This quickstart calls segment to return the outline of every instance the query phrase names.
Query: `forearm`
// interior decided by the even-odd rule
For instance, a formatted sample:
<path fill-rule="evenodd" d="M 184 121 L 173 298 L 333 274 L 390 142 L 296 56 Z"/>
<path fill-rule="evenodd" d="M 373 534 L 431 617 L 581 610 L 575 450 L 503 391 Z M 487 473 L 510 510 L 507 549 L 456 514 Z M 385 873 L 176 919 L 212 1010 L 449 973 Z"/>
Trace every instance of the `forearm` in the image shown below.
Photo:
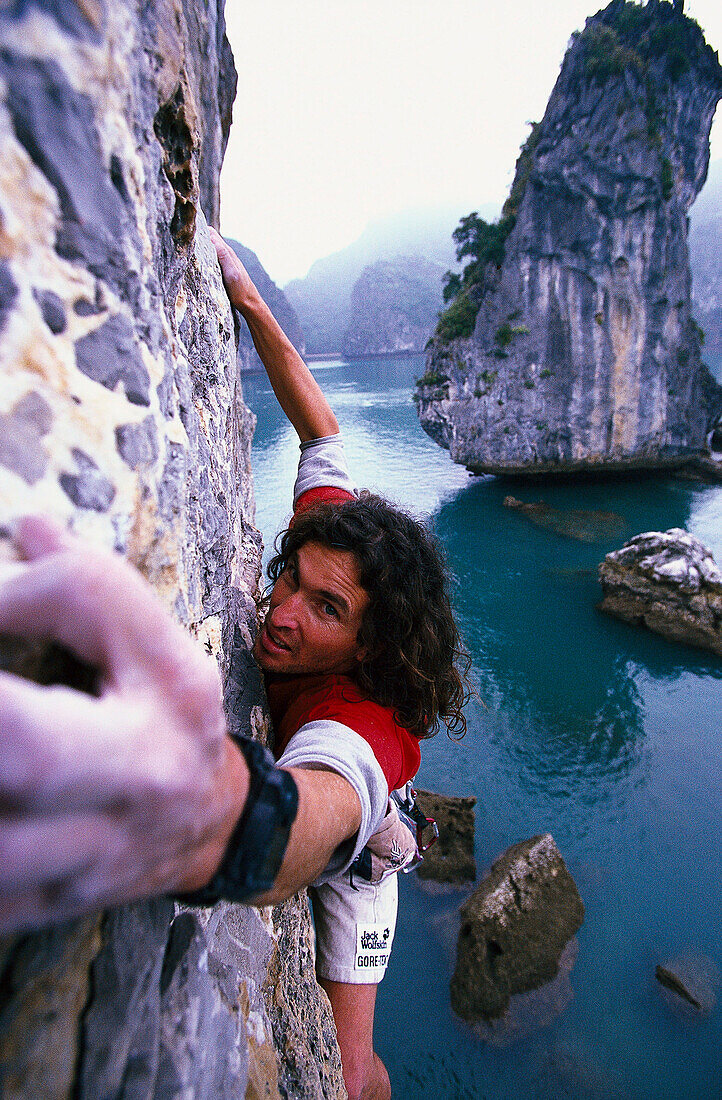
<path fill-rule="evenodd" d="M 313 375 L 287 337 L 263 300 L 258 294 L 255 299 L 245 303 L 241 311 L 247 323 L 257 351 L 263 363 L 275 394 L 285 414 L 295 429 L 302 442 L 335 434 L 339 431 L 338 422 Z"/>
<path fill-rule="evenodd" d="M 258 906 L 275 904 L 291 896 L 315 880 L 325 869 L 339 844 L 355 835 L 361 823 L 361 811 L 358 797 L 349 783 L 335 772 L 302 768 L 289 768 L 298 791 L 298 807 L 282 862 L 271 890 L 248 899 L 249 903 Z M 228 790 L 237 787 L 239 793 L 233 810 L 208 844 L 193 853 L 178 887 L 181 894 L 199 889 L 209 883 L 221 863 L 235 827 L 243 811 L 248 784 L 245 762 L 239 749 L 233 743 L 223 783 Z M 228 803 L 228 797 L 218 793 Z"/>
<path fill-rule="evenodd" d="M 211 228 L 210 233 L 217 252 L 226 290 L 231 303 L 241 314 L 248 325 L 254 344 L 268 374 L 269 379 L 282 409 L 296 430 L 302 442 L 338 433 L 338 422 L 315 379 L 283 331 L 256 288 L 236 254 L 216 231 Z"/>
<path fill-rule="evenodd" d="M 296 783 L 299 794 L 298 812 L 290 836 L 284 859 L 272 890 L 253 899 L 253 904 L 259 906 L 279 903 L 315 881 L 326 868 L 339 844 L 355 835 L 361 823 L 361 812 L 359 798 L 346 780 L 331 771 L 288 768 Z"/>

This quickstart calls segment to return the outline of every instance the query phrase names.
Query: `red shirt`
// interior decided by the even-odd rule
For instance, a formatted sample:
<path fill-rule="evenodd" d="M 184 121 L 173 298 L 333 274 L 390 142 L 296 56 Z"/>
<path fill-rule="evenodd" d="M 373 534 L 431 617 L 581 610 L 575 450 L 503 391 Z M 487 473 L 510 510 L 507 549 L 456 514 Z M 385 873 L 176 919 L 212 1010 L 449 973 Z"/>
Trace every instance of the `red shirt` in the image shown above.
<path fill-rule="evenodd" d="M 334 720 L 354 730 L 369 744 L 391 790 L 401 787 L 417 773 L 420 763 L 420 750 L 417 738 L 396 722 L 391 709 L 368 699 L 348 675 L 323 675 L 268 677 L 266 683 L 270 710 L 276 734 L 275 750 L 277 758 L 282 754 L 292 736 L 303 726 L 315 720 Z"/>

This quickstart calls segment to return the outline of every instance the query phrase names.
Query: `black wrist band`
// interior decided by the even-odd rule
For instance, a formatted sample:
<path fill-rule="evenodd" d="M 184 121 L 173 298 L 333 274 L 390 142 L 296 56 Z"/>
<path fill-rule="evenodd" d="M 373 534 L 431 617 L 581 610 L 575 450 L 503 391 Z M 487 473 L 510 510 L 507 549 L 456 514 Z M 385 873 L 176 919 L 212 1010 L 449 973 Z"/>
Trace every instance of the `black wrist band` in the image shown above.
<path fill-rule="evenodd" d="M 298 804 L 298 791 L 293 776 L 277 767 L 270 752 L 261 743 L 235 735 L 234 740 L 243 754 L 249 770 L 250 786 L 242 814 L 230 838 L 218 870 L 207 885 L 189 893 L 176 895 L 178 900 L 191 905 L 210 906 L 222 899 L 238 902 L 244 902 L 271 889 L 282 863 Z"/>

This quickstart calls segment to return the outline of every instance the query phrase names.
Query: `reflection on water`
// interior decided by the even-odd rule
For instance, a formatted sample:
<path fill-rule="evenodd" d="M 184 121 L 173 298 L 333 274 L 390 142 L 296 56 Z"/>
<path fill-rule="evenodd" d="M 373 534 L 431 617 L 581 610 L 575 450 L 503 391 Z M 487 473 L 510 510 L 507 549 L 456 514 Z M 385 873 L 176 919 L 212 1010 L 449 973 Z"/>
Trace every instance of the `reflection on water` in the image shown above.
<path fill-rule="evenodd" d="M 421 357 L 319 365 L 318 376 L 340 418 L 352 471 L 361 483 L 381 491 L 417 514 L 427 515 L 448 551 L 460 624 L 471 654 L 480 697 L 468 710 L 469 733 L 458 745 L 441 736 L 424 745 L 420 785 L 448 793 L 477 795 L 476 858 L 483 869 L 511 842 L 551 829 L 578 883 L 587 910 L 573 976 L 574 1002 L 554 1025 L 510 1051 L 490 1051 L 450 1013 L 448 995 L 461 893 L 436 898 L 421 890 L 413 876 L 403 877 L 400 921 L 388 975 L 380 987 L 377 1017 L 380 1053 L 388 1065 L 396 1096 L 411 1100 L 474 1096 L 528 1098 L 540 1096 L 710 1097 L 718 1095 L 716 1076 L 722 1033 L 721 1013 L 683 1028 L 666 1013 L 654 984 L 654 966 L 664 954 L 692 947 L 721 961 L 718 931 L 722 884 L 722 805 L 719 716 L 722 711 L 722 661 L 597 613 L 597 563 L 631 533 L 680 526 L 701 537 L 722 563 L 722 489 L 662 478 L 526 487 L 490 478 L 471 478 L 421 432 L 410 398 L 414 379 L 424 371 Z M 259 525 L 268 540 L 288 515 L 298 447 L 262 376 L 244 377 L 246 399 L 258 416 L 254 463 Z M 562 527 L 592 513 L 614 513 L 626 528 L 596 526 L 594 543 L 566 537 L 551 524 L 538 526 L 502 503 L 509 492 L 529 503 L 542 497 Z"/>

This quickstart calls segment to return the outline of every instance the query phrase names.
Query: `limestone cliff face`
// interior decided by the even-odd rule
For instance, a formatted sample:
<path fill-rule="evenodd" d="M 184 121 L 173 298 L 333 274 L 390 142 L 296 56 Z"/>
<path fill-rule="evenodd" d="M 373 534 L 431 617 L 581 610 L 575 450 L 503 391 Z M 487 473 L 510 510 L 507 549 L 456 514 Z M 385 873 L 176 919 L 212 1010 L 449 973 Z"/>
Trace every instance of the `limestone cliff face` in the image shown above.
<path fill-rule="evenodd" d="M 254 527 L 249 451 L 254 420 L 244 404 L 236 364 L 233 323 L 205 222 L 218 220 L 218 176 L 230 119 L 236 77 L 224 30 L 222 0 L 30 2 L 1 6 L 0 28 L 0 542 L 18 513 L 39 510 L 68 523 L 81 537 L 123 552 L 153 584 L 172 612 L 222 663 L 230 724 L 262 738 L 267 730 L 262 689 L 248 652 L 256 622 L 255 598 L 260 566 L 260 538 Z M 344 1093 L 330 1012 L 312 977 L 309 919 L 302 899 L 265 912 L 225 904 L 208 911 L 184 910 L 164 898 L 0 942 L 0 1092 L 5 1098 L 149 1097 L 334 1096 Z M 0 667 L 12 664 L 10 649 L 0 642 Z"/>
<path fill-rule="evenodd" d="M 710 126 L 722 88 L 722 69 L 696 24 L 669 3 L 652 0 L 643 7 L 615 0 L 573 38 L 543 118 L 519 161 L 514 186 L 505 210 L 503 249 L 482 270 L 467 304 L 478 310 L 472 336 L 448 341 L 437 335 L 417 394 L 421 426 L 458 461 L 476 472 L 536 473 L 674 466 L 703 449 L 709 426 L 722 409 L 722 392 L 701 364 L 697 331 L 691 316 L 686 213 L 703 184 L 708 167 Z"/>
<path fill-rule="evenodd" d="M 442 278 L 445 270 L 443 266 L 415 256 L 400 256 L 390 261 L 382 261 L 367 266 L 354 285 L 351 296 L 351 318 L 343 340 L 342 353 L 348 356 L 359 356 L 423 351 L 434 330 L 442 301 Z"/>
<path fill-rule="evenodd" d="M 302 356 L 305 352 L 305 340 L 295 311 L 284 293 L 269 276 L 256 254 L 250 249 L 236 241 L 228 241 L 244 265 L 256 287 L 288 338 Z M 237 314 L 238 334 L 237 355 L 239 370 L 263 370 L 261 361 L 256 351 L 247 325 L 241 316 Z"/>

